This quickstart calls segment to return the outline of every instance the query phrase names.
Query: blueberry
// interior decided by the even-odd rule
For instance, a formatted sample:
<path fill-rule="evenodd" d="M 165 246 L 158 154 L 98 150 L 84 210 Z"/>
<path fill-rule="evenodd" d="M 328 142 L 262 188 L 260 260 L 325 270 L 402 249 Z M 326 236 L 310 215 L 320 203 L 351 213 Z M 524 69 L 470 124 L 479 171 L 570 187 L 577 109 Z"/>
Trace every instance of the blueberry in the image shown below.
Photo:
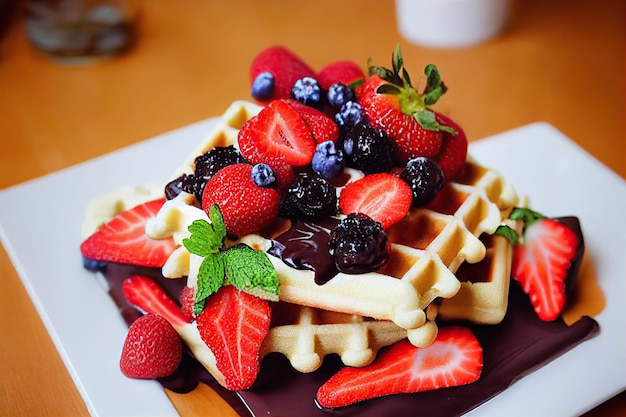
<path fill-rule="evenodd" d="M 346 103 L 346 102 L 355 100 L 355 93 L 353 88 L 349 87 L 342 83 L 335 83 L 330 86 L 327 93 L 327 99 L 330 105 L 336 107 L 340 107 Z"/>
<path fill-rule="evenodd" d="M 317 145 L 316 150 L 312 158 L 312 169 L 317 173 L 329 179 L 336 177 L 343 169 L 343 162 L 344 158 L 342 150 L 336 148 L 335 145 L 332 141 L 327 141 Z"/>
<path fill-rule="evenodd" d="M 267 100 L 271 98 L 274 92 L 275 88 L 275 80 L 272 74 L 266 71 L 258 74 L 255 78 L 252 84 L 251 90 L 251 94 L 255 99 L 260 100 Z"/>
<path fill-rule="evenodd" d="M 359 169 L 367 173 L 389 172 L 394 165 L 393 157 L 394 149 L 393 141 L 381 130 L 376 129 L 360 121 L 351 129 L 346 134 L 344 138 L 344 149 L 348 165 L 354 168 Z"/>
<path fill-rule="evenodd" d="M 88 270 L 91 271 L 95 272 L 103 270 L 107 265 L 108 263 L 104 261 L 88 258 L 83 256 L 83 267 Z"/>
<path fill-rule="evenodd" d="M 335 120 L 338 125 L 343 131 L 347 131 L 361 121 L 364 120 L 364 116 L 362 106 L 356 101 L 349 101 L 342 105 L 338 113 L 335 114 Z"/>
<path fill-rule="evenodd" d="M 303 77 L 295 82 L 292 88 L 291 97 L 301 103 L 318 109 L 321 106 L 322 96 L 321 88 L 316 80 L 311 77 Z"/>
<path fill-rule="evenodd" d="M 351 213 L 344 220 L 331 231 L 329 245 L 330 251 L 334 258 L 337 269 L 342 272 L 357 274 L 375 271 L 389 260 L 388 237 L 381 224 L 363 213 Z"/>
<path fill-rule="evenodd" d="M 417 157 L 408 161 L 405 168 L 400 174 L 400 178 L 404 180 L 410 187 L 413 195 L 413 205 L 416 206 L 426 204 L 433 200 L 438 192 L 442 189 L 445 184 L 445 173 L 436 161 L 430 158 L 424 157 Z"/>
<path fill-rule="evenodd" d="M 276 176 L 273 170 L 266 164 L 262 163 L 257 163 L 259 164 L 254 165 L 251 172 L 251 176 L 256 185 L 260 187 L 268 187 L 272 186 L 276 184 Z"/>
<path fill-rule="evenodd" d="M 325 178 L 320 175 L 313 173 L 302 172 L 298 174 L 295 181 L 288 188 L 281 202 L 280 213 L 282 217 L 301 219 L 313 219 L 336 214 L 337 210 L 337 195 L 336 188 Z"/>

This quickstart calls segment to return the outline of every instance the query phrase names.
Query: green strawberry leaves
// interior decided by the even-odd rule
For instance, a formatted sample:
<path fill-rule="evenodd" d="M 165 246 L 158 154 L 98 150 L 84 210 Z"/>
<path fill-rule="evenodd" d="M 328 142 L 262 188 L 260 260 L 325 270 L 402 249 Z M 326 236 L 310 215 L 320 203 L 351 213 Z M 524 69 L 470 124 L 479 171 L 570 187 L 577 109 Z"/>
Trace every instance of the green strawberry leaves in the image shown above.
<path fill-rule="evenodd" d="M 231 285 L 240 290 L 270 298 L 279 293 L 279 282 L 277 273 L 265 253 L 259 252 L 244 244 L 239 244 L 223 250 L 226 229 L 222 215 L 217 205 L 213 205 L 209 211 L 210 223 L 205 220 L 195 220 L 188 228 L 191 234 L 189 238 L 183 239 L 183 245 L 191 253 L 203 258 L 198 272 L 197 289 L 194 307 L 194 314 L 200 314 L 204 308 L 205 300 L 225 285 Z"/>
<path fill-rule="evenodd" d="M 515 207 L 509 215 L 509 219 L 514 220 L 522 220 L 525 228 L 529 227 L 534 221 L 545 218 L 547 217 L 540 213 L 527 208 Z M 510 244 L 514 246 L 520 243 L 521 237 L 517 231 L 507 225 L 501 225 L 496 229 L 495 234 L 507 238 Z"/>
<path fill-rule="evenodd" d="M 376 93 L 398 96 L 400 108 L 403 113 L 414 117 L 424 129 L 434 131 L 444 131 L 453 134 L 457 133 L 452 127 L 442 125 L 436 120 L 435 113 L 427 107 L 436 103 L 447 90 L 446 86 L 443 82 L 436 66 L 430 63 L 424 68 L 425 80 L 424 91 L 420 93 L 412 86 L 411 79 L 405 67 L 399 43 L 392 54 L 392 70 L 384 67 L 375 66 L 368 62 L 369 74 L 378 76 L 387 82 L 377 87 Z"/>

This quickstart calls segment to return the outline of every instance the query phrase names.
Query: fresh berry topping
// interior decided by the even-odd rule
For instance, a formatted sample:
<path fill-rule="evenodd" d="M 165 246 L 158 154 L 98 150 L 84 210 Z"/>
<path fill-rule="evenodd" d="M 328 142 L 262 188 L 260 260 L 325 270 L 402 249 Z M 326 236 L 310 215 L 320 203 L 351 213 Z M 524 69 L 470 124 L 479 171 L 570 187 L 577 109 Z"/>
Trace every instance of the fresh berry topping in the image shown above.
<path fill-rule="evenodd" d="M 185 316 L 176 303 L 154 280 L 146 276 L 140 275 L 135 275 L 125 279 L 122 284 L 122 293 L 125 299 L 131 304 L 148 313 L 155 314 L 164 318 L 174 327 L 181 327 L 189 323 L 189 319 Z"/>
<path fill-rule="evenodd" d="M 260 368 L 260 347 L 269 330 L 271 311 L 270 305 L 267 301 L 238 290 L 232 286 L 224 286 L 216 293 L 207 299 L 205 307 L 197 318 L 197 325 L 201 338 L 215 355 L 217 368 L 224 376 L 224 384 L 227 389 L 234 390 L 244 390 L 250 387 L 255 381 Z"/>
<path fill-rule="evenodd" d="M 250 79 L 251 85 L 255 84 L 257 77 L 266 78 L 268 72 L 272 77 L 274 85 L 273 93 L 270 95 L 264 94 L 259 97 L 255 96 L 255 91 L 251 92 L 253 97 L 259 101 L 264 102 L 268 102 L 275 99 L 282 99 L 290 97 L 293 84 L 299 79 L 306 77 L 316 77 L 315 71 L 308 65 L 303 60 L 290 50 L 282 46 L 273 46 L 265 49 L 258 54 L 253 60 L 250 67 Z"/>
<path fill-rule="evenodd" d="M 519 237 L 514 231 L 505 227 L 499 228 L 498 231 L 501 235 L 503 230 L 510 232 L 514 236 L 508 235 L 514 244 L 512 267 L 512 276 L 529 296 L 532 305 L 539 318 L 545 321 L 552 321 L 560 316 L 566 301 L 566 282 L 571 276 L 570 271 L 577 272 L 579 262 L 584 250 L 579 222 L 573 222 L 574 230 L 565 223 L 556 219 L 548 218 L 532 210 L 517 208 L 511 213 L 510 218 L 514 220 L 522 220 L 524 224 L 523 236 Z"/>
<path fill-rule="evenodd" d="M 305 105 L 316 108 L 320 108 L 322 101 L 322 91 L 316 79 L 311 77 L 305 77 L 297 80 L 292 87 L 291 97 L 295 100 Z"/>
<path fill-rule="evenodd" d="M 197 291 L 196 288 L 185 285 L 181 291 L 179 296 L 180 310 L 189 321 L 191 321 L 195 318 L 194 309 L 196 294 Z"/>
<path fill-rule="evenodd" d="M 374 362 L 364 367 L 358 368 L 344 367 L 317 390 L 317 401 L 322 407 L 329 408 L 342 407 L 365 400 L 388 395 L 420 392 L 455 386 L 461 386 L 477 381 L 482 372 L 483 356 L 482 349 L 477 339 L 467 327 L 442 327 L 434 343 L 426 348 L 415 347 L 406 339 L 397 342 L 388 349 L 381 352 Z"/>
<path fill-rule="evenodd" d="M 169 322 L 162 317 L 154 314 L 147 314 L 134 321 L 130 327 L 124 343 L 120 360 L 120 369 L 124 375 L 131 378 L 152 379 L 171 375 L 180 364 L 182 356 L 182 342 L 176 331 Z"/>
<path fill-rule="evenodd" d="M 265 107 L 254 117 L 249 120 L 243 125 L 238 134 L 238 142 L 241 153 L 251 163 L 267 162 L 268 159 L 283 158 L 289 164 L 293 166 L 302 166 L 310 163 L 316 146 L 314 138 L 307 124 L 296 110 L 285 101 L 274 101 Z"/>
<path fill-rule="evenodd" d="M 108 263 L 109 262 L 87 258 L 83 256 L 82 258 L 83 260 L 83 267 L 88 270 L 94 272 L 101 271 L 107 267 Z"/>
<path fill-rule="evenodd" d="M 317 173 L 329 179 L 336 177 L 343 169 L 343 162 L 344 158 L 342 149 L 336 149 L 334 142 L 330 141 L 326 141 L 318 145 L 312 159 L 312 169 Z"/>
<path fill-rule="evenodd" d="M 194 164 L 195 168 L 194 175 L 205 182 L 223 168 L 230 165 L 247 162 L 241 154 L 233 145 L 223 147 L 215 147 L 203 154 L 195 158 Z"/>
<path fill-rule="evenodd" d="M 251 176 L 255 184 L 261 187 L 270 187 L 276 184 L 276 176 L 274 172 L 268 164 L 262 163 L 254 165 L 251 172 Z"/>
<path fill-rule="evenodd" d="M 412 200 L 412 194 L 408 185 L 399 178 L 388 173 L 378 173 L 368 175 L 345 186 L 340 193 L 339 202 L 340 211 L 345 214 L 356 213 L 363 213 L 380 223 L 385 230 L 392 225 L 403 218 L 408 213 Z"/>
<path fill-rule="evenodd" d="M 274 93 L 275 87 L 275 83 L 274 76 L 269 72 L 265 71 L 258 74 L 254 79 L 252 83 L 251 90 L 251 96 L 260 101 L 268 101 L 272 99 Z"/>
<path fill-rule="evenodd" d="M 443 133 L 443 141 L 440 150 L 434 158 L 444 172 L 446 177 L 446 182 L 455 177 L 461 171 L 465 164 L 467 155 L 468 145 L 466 135 L 460 126 L 448 117 L 440 113 L 436 113 L 436 118 L 441 125 L 448 126 L 454 129 L 456 133 L 452 133 L 445 131 Z"/>
<path fill-rule="evenodd" d="M 272 188 L 259 187 L 252 178 L 253 165 L 247 164 L 236 164 L 225 167 L 216 174 L 207 182 L 202 199 L 202 207 L 208 214 L 212 205 L 219 206 L 228 232 L 236 236 L 243 236 L 258 231 L 275 219 L 278 214 L 280 199 L 278 191 Z"/>
<path fill-rule="evenodd" d="M 423 92 L 419 92 L 412 86 L 408 74 L 403 66 L 403 61 L 399 47 L 395 51 L 392 59 L 393 70 L 374 66 L 370 67 L 370 77 L 357 91 L 357 95 L 366 117 L 373 127 L 383 129 L 395 143 L 396 154 L 400 163 L 404 164 L 413 157 L 422 156 L 432 157 L 436 155 L 442 144 L 444 130 L 454 133 L 454 129 L 438 124 L 434 112 L 427 107 L 435 103 L 447 89 L 441 80 L 437 68 L 433 65 L 428 65 L 425 70 L 426 84 Z"/>
<path fill-rule="evenodd" d="M 341 83 L 345 85 L 349 85 L 357 83 L 361 80 L 365 80 L 365 74 L 359 65 L 352 61 L 346 60 L 332 62 L 321 69 L 318 74 L 317 79 L 321 87 L 325 90 L 329 90 L 332 84 Z"/>
<path fill-rule="evenodd" d="M 310 173 L 300 173 L 288 189 L 283 198 L 281 206 L 281 216 L 290 218 L 313 219 L 336 214 L 337 210 L 337 197 L 336 188 L 325 178 L 319 175 Z"/>
<path fill-rule="evenodd" d="M 314 141 L 318 144 L 327 141 L 331 141 L 336 142 L 339 137 L 340 133 L 339 129 L 336 123 L 324 113 L 316 109 L 293 100 L 283 100 L 288 104 L 292 106 L 304 120 L 313 135 Z"/>
<path fill-rule="evenodd" d="M 389 172 L 394 166 L 393 156 L 394 154 L 393 143 L 383 130 L 373 128 L 365 123 L 360 122 L 346 133 L 344 140 L 344 150 L 346 154 L 346 158 L 349 166 L 361 170 L 366 173 Z"/>
<path fill-rule="evenodd" d="M 164 203 L 165 199 L 158 199 L 137 206 L 121 213 L 103 226 L 82 242 L 80 249 L 83 256 L 95 260 L 159 268 L 163 266 L 172 252 L 177 248 L 172 238 L 160 239 L 152 239 L 145 234 L 145 226 L 148 220 L 156 216 L 159 210 Z"/>
<path fill-rule="evenodd" d="M 412 193 L 412 205 L 417 206 L 424 205 L 432 201 L 445 184 L 446 177 L 444 172 L 437 162 L 430 158 L 424 157 L 417 157 L 408 161 L 405 168 L 400 174 L 400 178 L 408 184 Z"/>
<path fill-rule="evenodd" d="M 365 117 L 362 106 L 356 101 L 349 101 L 342 105 L 340 109 L 335 115 L 335 121 L 340 128 L 343 132 L 347 132 L 358 123 L 365 120 Z"/>
<path fill-rule="evenodd" d="M 328 88 L 327 97 L 328 104 L 334 107 L 339 108 L 349 101 L 355 101 L 356 97 L 354 89 L 342 83 L 334 83 Z"/>
<path fill-rule="evenodd" d="M 193 195 L 197 195 L 199 189 L 203 189 L 204 185 L 207 182 L 204 180 L 198 181 L 194 174 L 182 174 L 182 175 L 166 184 L 164 191 L 165 196 L 168 201 L 178 196 L 181 192 L 185 192 Z"/>
<path fill-rule="evenodd" d="M 334 257 L 337 269 L 342 272 L 352 274 L 359 274 L 373 271 L 384 265 L 389 257 L 389 244 L 388 237 L 380 223 L 362 213 L 352 213 L 345 218 L 331 231 L 329 244 L 330 252 Z"/>

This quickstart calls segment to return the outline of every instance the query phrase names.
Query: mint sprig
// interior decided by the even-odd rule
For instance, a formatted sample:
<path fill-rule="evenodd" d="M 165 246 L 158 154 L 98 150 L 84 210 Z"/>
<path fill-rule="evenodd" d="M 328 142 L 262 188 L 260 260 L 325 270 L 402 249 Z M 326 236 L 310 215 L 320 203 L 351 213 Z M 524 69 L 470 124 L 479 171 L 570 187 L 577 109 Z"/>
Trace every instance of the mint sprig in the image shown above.
<path fill-rule="evenodd" d="M 540 213 L 527 208 L 523 208 L 515 207 L 509 215 L 509 219 L 514 220 L 521 220 L 524 224 L 524 228 L 528 227 L 534 222 L 540 219 L 546 218 L 546 216 Z M 521 237 L 519 233 L 508 225 L 499 225 L 494 234 L 507 238 L 510 244 L 514 246 L 520 243 Z"/>
<path fill-rule="evenodd" d="M 233 285 L 238 289 L 254 294 L 268 294 L 278 295 L 279 289 L 278 275 L 266 254 L 255 250 L 244 244 L 238 244 L 223 251 L 226 229 L 221 212 L 216 204 L 209 209 L 209 222 L 202 219 L 194 221 L 188 228 L 191 234 L 189 238 L 183 239 L 183 245 L 190 253 L 204 258 L 199 267 L 197 283 L 198 288 L 195 299 L 194 311 L 196 315 L 201 313 L 204 308 L 205 300 L 220 289 L 224 285 Z"/>

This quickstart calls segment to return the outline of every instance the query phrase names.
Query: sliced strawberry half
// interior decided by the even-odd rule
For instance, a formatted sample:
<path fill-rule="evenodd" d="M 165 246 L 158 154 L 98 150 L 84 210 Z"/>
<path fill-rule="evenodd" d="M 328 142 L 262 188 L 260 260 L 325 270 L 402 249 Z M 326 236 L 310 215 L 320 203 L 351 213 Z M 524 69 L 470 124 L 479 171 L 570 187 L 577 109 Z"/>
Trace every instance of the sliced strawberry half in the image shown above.
<path fill-rule="evenodd" d="M 289 99 L 284 101 L 294 108 L 304 120 L 311 132 L 316 144 L 322 143 L 326 141 L 336 142 L 339 138 L 340 132 L 338 125 L 329 117 L 324 113 L 310 106 L 301 103 L 293 99 Z"/>
<path fill-rule="evenodd" d="M 238 136 L 238 142 L 241 153 L 249 161 L 254 164 L 263 162 L 267 159 L 283 158 L 289 164 L 293 166 L 303 166 L 310 162 L 315 151 L 316 143 L 309 127 L 300 114 L 291 106 L 284 101 L 278 100 L 272 102 L 260 111 L 259 114 L 247 121 L 240 130 Z"/>
<path fill-rule="evenodd" d="M 386 229 L 404 217 L 408 212 L 412 202 L 412 193 L 410 187 L 401 179 L 389 173 L 376 173 L 364 177 L 349 184 L 341 190 L 339 201 L 339 206 L 342 214 L 362 213 L 381 223 L 384 229 Z"/>
<path fill-rule="evenodd" d="M 149 219 L 155 217 L 166 200 L 158 199 L 137 206 L 121 213 L 96 231 L 81 244 L 80 249 L 83 256 L 87 258 L 101 261 L 112 262 L 159 268 L 163 266 L 171 253 L 175 250 L 176 246 L 172 238 L 154 240 L 145 234 L 145 225 Z"/>
<path fill-rule="evenodd" d="M 454 326 L 441 328 L 437 339 L 428 348 L 418 348 L 405 339 L 397 342 L 388 349 L 381 352 L 373 363 L 361 368 L 344 367 L 321 386 L 317 393 L 317 401 L 322 407 L 329 408 L 342 407 L 365 400 L 387 395 L 419 392 L 469 384 L 478 380 L 482 371 L 483 358 L 482 349 L 478 341 L 471 331 L 467 327 Z"/>
<path fill-rule="evenodd" d="M 529 296 L 532 305 L 539 318 L 545 321 L 551 321 L 560 316 L 566 301 L 566 282 L 571 270 L 576 268 L 577 261 L 582 257 L 582 247 L 581 234 L 556 219 L 546 218 L 539 218 L 525 221 L 525 228 L 521 242 L 514 247 L 512 266 L 512 276 Z"/>
<path fill-rule="evenodd" d="M 231 390 L 244 390 L 250 387 L 254 382 L 260 369 L 260 347 L 269 330 L 271 309 L 268 301 L 262 299 L 238 290 L 233 286 L 227 285 L 207 299 L 204 310 L 196 319 L 198 330 L 202 339 L 215 355 L 217 367 L 224 377 L 224 386 Z"/>
<path fill-rule="evenodd" d="M 148 313 L 159 315 L 165 319 L 176 328 L 180 328 L 191 322 L 190 318 L 185 315 L 179 308 L 175 301 L 152 279 L 146 276 L 140 275 L 135 275 L 125 279 L 122 284 L 122 293 L 125 299 L 131 304 L 140 308 Z"/>

